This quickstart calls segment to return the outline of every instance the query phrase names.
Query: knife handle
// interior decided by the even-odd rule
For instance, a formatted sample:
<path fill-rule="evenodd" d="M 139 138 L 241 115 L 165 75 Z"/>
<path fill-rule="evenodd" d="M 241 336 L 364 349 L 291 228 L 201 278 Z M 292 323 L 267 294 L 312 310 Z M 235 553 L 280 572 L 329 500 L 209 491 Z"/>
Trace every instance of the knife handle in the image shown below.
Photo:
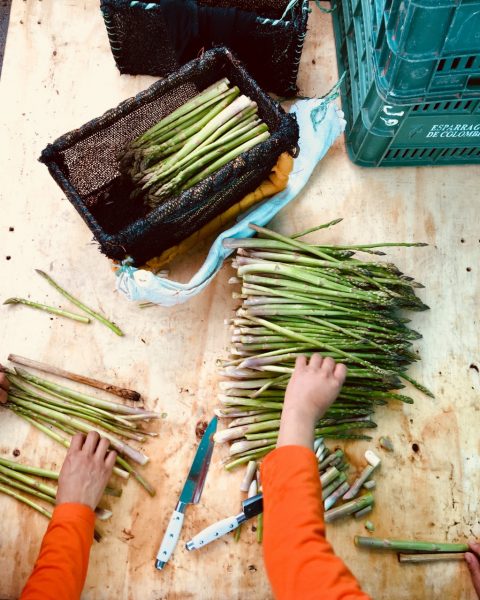
<path fill-rule="evenodd" d="M 187 550 L 189 551 L 201 548 L 211 542 L 236 529 L 245 518 L 244 518 L 243 514 L 224 519 L 213 524 L 204 529 L 191 539 L 186 545 Z"/>
<path fill-rule="evenodd" d="M 179 503 L 173 512 L 156 558 L 156 568 L 160 570 L 163 568 L 171 556 L 176 545 L 182 528 L 184 517 L 184 512 L 183 514 L 184 507 L 183 503 Z"/>

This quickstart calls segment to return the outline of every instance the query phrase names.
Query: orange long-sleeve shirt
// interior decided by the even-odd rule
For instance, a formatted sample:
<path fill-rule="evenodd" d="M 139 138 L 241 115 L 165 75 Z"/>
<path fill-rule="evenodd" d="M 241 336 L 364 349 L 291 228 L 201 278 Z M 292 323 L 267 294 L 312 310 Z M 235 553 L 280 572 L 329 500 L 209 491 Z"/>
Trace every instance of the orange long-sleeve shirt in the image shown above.
<path fill-rule="evenodd" d="M 80 598 L 87 572 L 90 550 L 93 540 L 95 516 L 91 508 L 85 505 L 73 503 L 66 503 L 58 506 L 54 509 L 53 515 L 42 542 L 40 552 L 32 573 L 22 593 L 20 600 L 76 600 Z"/>
<path fill-rule="evenodd" d="M 340 558 L 335 555 L 331 546 L 326 539 L 317 459 L 313 451 L 301 446 L 285 446 L 274 450 L 262 463 L 262 481 L 264 505 L 264 537 L 263 542 L 265 566 L 276 600 L 369 600 L 369 596 L 362 592 L 357 581 Z"/>

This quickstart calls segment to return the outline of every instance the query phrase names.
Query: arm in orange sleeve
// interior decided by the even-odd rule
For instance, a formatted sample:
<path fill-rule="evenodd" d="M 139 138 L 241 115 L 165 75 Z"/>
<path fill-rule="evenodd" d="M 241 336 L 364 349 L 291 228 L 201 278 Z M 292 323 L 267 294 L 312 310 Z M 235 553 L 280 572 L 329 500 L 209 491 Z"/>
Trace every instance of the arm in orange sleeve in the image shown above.
<path fill-rule="evenodd" d="M 262 462 L 262 480 L 264 503 L 264 559 L 268 576 L 277 600 L 360 600 L 368 600 L 369 596 L 362 592 L 357 581 L 340 558 L 336 556 L 330 544 L 326 539 L 317 460 L 314 453 L 306 447 L 292 445 L 277 448 Z"/>
<path fill-rule="evenodd" d="M 34 569 L 22 593 L 20 600 L 79 600 L 86 579 L 90 550 L 93 539 L 95 516 L 91 508 L 83 504 L 65 503 L 56 507 L 49 525 L 42 542 L 39 556 L 35 564 Z"/>

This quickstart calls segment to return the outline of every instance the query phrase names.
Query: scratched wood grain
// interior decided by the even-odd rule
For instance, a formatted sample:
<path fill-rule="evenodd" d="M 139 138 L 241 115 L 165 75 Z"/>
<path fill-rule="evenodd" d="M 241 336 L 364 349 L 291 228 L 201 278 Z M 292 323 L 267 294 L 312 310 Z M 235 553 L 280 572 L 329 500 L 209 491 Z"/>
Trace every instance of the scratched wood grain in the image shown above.
<path fill-rule="evenodd" d="M 115 293 L 111 265 L 98 251 L 85 225 L 37 159 L 45 144 L 148 86 L 153 78 L 120 76 L 113 64 L 97 0 L 14 0 L 0 86 L 1 118 L 0 290 L 2 298 L 17 294 L 62 305 L 63 301 L 33 271 L 34 267 L 51 271 L 66 287 L 115 319 L 128 334 L 121 340 L 97 323 L 87 327 L 20 308 L 0 308 L 0 361 L 11 351 L 104 379 L 113 379 L 143 392 L 149 407 L 166 414 L 156 426 L 160 435 L 144 448 L 152 459 L 145 472 L 158 490 L 153 500 L 132 481 L 125 486 L 122 498 L 111 500 L 115 517 L 105 525 L 105 540 L 94 547 L 83 599 L 144 599 L 254 600 L 271 598 L 260 550 L 249 527 L 238 544 L 226 538 L 197 553 L 187 554 L 180 543 L 166 571 L 156 573 L 152 562 L 195 449 L 195 423 L 210 416 L 216 397 L 215 359 L 228 348 L 228 333 L 222 322 L 234 307 L 227 281 L 232 272 L 226 266 L 205 293 L 179 308 L 140 310 Z M 273 224 L 286 234 L 343 215 L 344 223 L 322 234 L 324 240 L 340 243 L 403 240 L 428 241 L 429 248 L 396 250 L 390 254 L 400 267 L 427 285 L 420 295 L 432 310 L 413 316 L 413 326 L 425 334 L 418 346 L 424 359 L 411 372 L 436 392 L 435 401 L 415 393 L 415 406 L 398 406 L 380 411 L 373 446 L 378 447 L 378 436 L 389 434 L 396 452 L 383 456 L 384 465 L 378 476 L 377 503 L 372 519 L 380 536 L 418 537 L 454 541 L 480 536 L 478 509 L 479 470 L 479 350 L 478 317 L 480 238 L 478 197 L 479 171 L 471 167 L 367 170 L 352 165 L 340 139 L 317 169 L 307 190 Z M 394 556 L 366 553 L 353 548 L 352 537 L 363 532 L 361 522 L 345 522 L 328 528 L 329 539 L 373 598 L 380 600 L 474 599 L 464 564 L 399 566 Z M 17 598 L 35 560 L 47 521 L 4 495 L 0 499 L 0 598 Z M 313 8 L 298 81 L 303 94 L 323 95 L 337 79 L 330 18 Z M 238 474 L 226 474 L 221 467 L 222 449 L 216 450 L 200 506 L 188 507 L 183 540 L 212 521 L 238 510 Z M 0 414 L 0 452 L 8 455 L 18 448 L 24 460 L 46 467 L 59 467 L 65 452 L 4 410 Z M 207 246 L 177 262 L 172 273 L 184 281 L 200 263 Z M 366 444 L 346 444 L 350 461 L 360 466 Z"/>

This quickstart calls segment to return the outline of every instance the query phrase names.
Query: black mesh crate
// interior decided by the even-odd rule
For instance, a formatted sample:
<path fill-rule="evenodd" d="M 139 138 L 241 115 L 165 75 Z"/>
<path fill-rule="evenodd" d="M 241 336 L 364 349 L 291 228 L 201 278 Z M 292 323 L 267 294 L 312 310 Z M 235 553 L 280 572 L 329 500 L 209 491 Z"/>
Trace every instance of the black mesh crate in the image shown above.
<path fill-rule="evenodd" d="M 309 9 L 309 0 L 299 0 L 284 16 L 289 0 L 156 0 L 149 2 L 134 0 L 101 0 L 101 7 L 113 55 L 121 74 L 167 76 L 182 64 L 197 57 L 202 51 L 218 46 L 227 46 L 242 61 L 256 81 L 267 91 L 287 96 L 296 94 L 296 80 L 306 32 Z"/>
<path fill-rule="evenodd" d="M 225 47 L 205 52 L 204 57 L 192 61 L 167 78 L 155 83 L 142 93 L 123 102 L 100 117 L 61 137 L 44 149 L 40 158 L 90 228 L 104 253 L 110 258 L 120 260 L 130 256 L 139 265 L 181 241 L 254 190 L 270 172 L 280 154 L 286 151 L 293 152 L 298 141 L 298 126 L 294 117 L 286 114 L 281 107 L 262 91 L 238 60 Z M 118 156 L 129 143 L 183 103 L 222 77 L 226 77 L 244 93 L 257 103 L 260 117 L 268 125 L 271 135 L 267 140 L 241 155 L 195 186 L 175 197 L 171 197 L 149 212 L 141 205 L 130 200 L 130 187 L 118 170 Z"/>

